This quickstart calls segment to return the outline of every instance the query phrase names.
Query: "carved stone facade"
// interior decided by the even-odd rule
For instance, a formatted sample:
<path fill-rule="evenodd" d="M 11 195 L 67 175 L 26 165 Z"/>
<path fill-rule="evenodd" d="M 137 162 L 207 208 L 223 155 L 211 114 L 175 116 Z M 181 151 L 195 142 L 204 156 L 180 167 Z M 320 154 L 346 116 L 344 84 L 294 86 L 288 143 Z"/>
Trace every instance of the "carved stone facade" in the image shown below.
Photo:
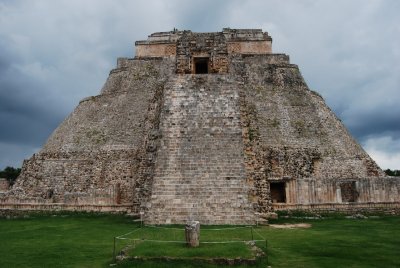
<path fill-rule="evenodd" d="M 254 224 L 260 215 L 266 215 L 275 209 L 295 208 L 332 207 L 344 208 L 357 207 L 399 207 L 400 197 L 400 180 L 386 176 L 383 172 L 350 135 L 342 123 L 327 106 L 321 96 L 309 90 L 297 66 L 290 63 L 288 55 L 271 53 L 272 40 L 268 34 L 256 29 L 240 30 L 227 28 L 215 33 L 196 33 L 176 30 L 151 34 L 147 41 L 136 41 L 136 58 L 120 58 L 98 96 L 88 97 L 81 101 L 73 113 L 56 129 L 40 152 L 24 162 L 21 175 L 9 191 L 0 193 L 0 208 L 31 209 L 63 209 L 144 212 L 147 223 L 184 223 L 191 219 L 207 224 Z"/>
<path fill-rule="evenodd" d="M 136 41 L 136 58 L 153 57 L 176 57 L 176 74 L 193 74 L 197 73 L 196 64 L 198 60 L 203 60 L 207 66 L 207 73 L 228 73 L 229 55 L 240 54 L 265 54 L 272 53 L 272 38 L 258 29 L 253 29 L 241 30 L 225 28 L 222 32 L 210 33 L 194 33 L 190 31 L 183 31 L 163 32 L 155 33 L 149 36 L 147 41 Z"/>

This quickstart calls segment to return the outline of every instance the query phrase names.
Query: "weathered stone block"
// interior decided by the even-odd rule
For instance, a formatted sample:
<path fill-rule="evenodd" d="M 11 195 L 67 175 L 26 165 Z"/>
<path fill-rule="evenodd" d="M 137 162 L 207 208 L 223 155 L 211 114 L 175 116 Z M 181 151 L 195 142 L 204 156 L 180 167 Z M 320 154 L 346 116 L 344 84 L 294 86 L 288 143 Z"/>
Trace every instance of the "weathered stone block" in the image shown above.
<path fill-rule="evenodd" d="M 190 221 L 192 222 L 188 222 L 185 227 L 185 235 L 186 243 L 188 247 L 198 247 L 200 242 L 200 222 L 198 221 Z"/>

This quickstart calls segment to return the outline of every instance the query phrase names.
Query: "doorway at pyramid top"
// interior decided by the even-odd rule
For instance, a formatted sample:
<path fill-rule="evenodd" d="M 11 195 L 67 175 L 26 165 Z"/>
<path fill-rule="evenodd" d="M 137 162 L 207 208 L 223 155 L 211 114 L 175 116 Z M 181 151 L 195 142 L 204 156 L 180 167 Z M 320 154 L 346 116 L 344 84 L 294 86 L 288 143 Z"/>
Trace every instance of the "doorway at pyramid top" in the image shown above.
<path fill-rule="evenodd" d="M 193 73 L 196 74 L 208 74 L 209 72 L 209 58 L 207 57 L 197 57 L 193 58 Z"/>
<path fill-rule="evenodd" d="M 222 33 L 193 33 L 189 31 L 187 32 L 183 32 L 181 37 L 177 40 L 176 53 L 176 74 L 226 74 L 228 71 L 228 54 L 226 38 Z"/>

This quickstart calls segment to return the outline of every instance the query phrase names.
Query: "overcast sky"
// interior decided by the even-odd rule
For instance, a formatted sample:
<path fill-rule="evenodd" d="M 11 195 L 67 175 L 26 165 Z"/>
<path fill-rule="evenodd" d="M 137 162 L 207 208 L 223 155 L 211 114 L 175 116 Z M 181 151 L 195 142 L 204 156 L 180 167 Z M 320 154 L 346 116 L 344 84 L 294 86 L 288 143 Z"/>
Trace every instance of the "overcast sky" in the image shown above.
<path fill-rule="evenodd" d="M 273 37 L 273 52 L 290 54 L 291 62 L 298 65 L 310 88 L 320 93 L 329 105 L 371 156 L 383 168 L 400 169 L 400 15 L 400 0 L 358 0 L 228 1 L 219 0 L 183 1 L 166 0 L 162 1 L 64 0 L 14 0 L 0 0 L 0 169 L 8 165 L 19 167 L 23 161 L 39 150 L 52 132 L 74 108 L 82 98 L 98 94 L 111 69 L 115 67 L 117 57 L 134 57 L 133 41 L 146 39 L 149 34 L 159 31 L 168 31 L 174 28 L 203 32 L 221 31 L 223 27 L 238 28 L 261 28 Z"/>

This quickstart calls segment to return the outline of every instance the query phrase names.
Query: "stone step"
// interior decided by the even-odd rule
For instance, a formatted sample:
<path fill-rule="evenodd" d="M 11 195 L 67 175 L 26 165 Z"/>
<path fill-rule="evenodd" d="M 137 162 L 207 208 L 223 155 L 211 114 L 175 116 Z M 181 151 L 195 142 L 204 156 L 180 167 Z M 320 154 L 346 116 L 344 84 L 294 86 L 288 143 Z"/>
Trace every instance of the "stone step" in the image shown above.
<path fill-rule="evenodd" d="M 236 185 L 232 185 L 230 188 L 229 185 L 225 186 L 212 185 L 213 184 L 207 185 L 186 185 L 182 187 L 183 186 L 175 185 L 166 185 L 158 184 L 158 185 L 154 187 L 152 192 L 154 193 L 158 191 L 169 192 L 175 192 L 179 193 L 188 192 L 205 192 L 203 191 L 212 192 L 221 192 L 219 191 L 225 192 L 223 191 L 230 192 L 243 192 L 244 188 L 245 189 L 247 190 L 251 188 L 247 187 L 243 186 L 244 187 L 239 187 Z M 214 189 L 210 189 L 211 185 Z"/>
<path fill-rule="evenodd" d="M 219 224 L 236 224 L 254 222 L 253 205 L 248 199 L 248 193 L 250 189 L 247 184 L 243 151 L 242 130 L 240 122 L 239 95 L 238 88 L 235 81 L 228 75 L 209 76 L 199 77 L 188 75 L 175 77 L 168 82 L 164 91 L 164 103 L 162 109 L 160 129 L 162 135 L 158 152 L 149 210 L 146 215 L 146 221 L 150 223 L 185 223 L 193 212 L 205 222 Z"/>
<path fill-rule="evenodd" d="M 157 191 L 158 187 L 162 190 L 182 191 L 189 190 L 210 190 L 210 185 L 214 188 L 211 190 L 216 191 L 223 190 L 234 191 L 238 190 L 249 189 L 245 184 L 246 183 L 242 183 L 242 187 L 241 188 L 239 184 L 223 184 L 225 185 L 219 184 L 213 184 L 209 183 L 211 184 L 181 184 L 183 185 L 175 184 L 158 184 L 152 189 Z"/>
<path fill-rule="evenodd" d="M 205 207 L 203 208 L 219 207 L 223 206 L 222 210 L 227 210 L 231 208 L 242 207 L 251 207 L 251 205 L 246 202 L 240 201 L 231 200 L 227 200 L 224 202 L 216 202 L 213 200 L 208 201 L 208 200 L 197 199 L 193 199 L 186 201 L 186 199 L 184 200 L 176 198 L 169 198 L 171 199 L 166 199 L 162 201 L 164 202 L 159 202 L 152 200 L 152 207 L 158 207 L 181 208 L 189 208 L 198 207 L 196 208 Z M 199 202 L 202 201 L 202 203 Z"/>
<path fill-rule="evenodd" d="M 206 212 L 215 211 L 219 211 L 225 213 L 229 213 L 233 211 L 240 211 L 247 208 L 250 209 L 253 207 L 249 205 L 244 203 L 238 203 L 236 206 L 229 203 L 219 204 L 214 203 L 213 205 L 207 205 L 206 207 L 196 206 L 198 204 L 194 203 L 190 204 L 174 203 L 174 206 L 170 205 L 165 205 L 165 203 L 153 203 L 152 202 L 151 207 L 153 211 L 162 211 L 167 209 L 171 213 L 174 211 L 185 211 L 189 212 L 193 209 L 201 210 L 202 211 Z M 218 207 L 222 205 L 225 207 L 223 209 Z"/>
<path fill-rule="evenodd" d="M 213 192 L 189 192 L 191 191 L 183 192 L 175 192 L 163 193 L 162 191 L 158 191 L 160 192 L 153 193 L 151 197 L 152 200 L 159 199 L 165 200 L 176 199 L 181 199 L 187 196 L 187 200 L 202 200 L 206 201 L 211 200 L 216 200 L 216 203 L 227 203 L 220 200 L 226 200 L 230 202 L 233 200 L 239 200 L 246 199 L 247 201 L 247 194 L 243 194 L 242 192 L 225 192 L 221 193 Z M 195 197 L 190 197 L 192 195 Z M 219 197 L 214 197 L 217 196 Z"/>
<path fill-rule="evenodd" d="M 198 185 L 198 186 L 205 185 L 213 185 L 221 187 L 228 186 L 237 186 L 246 182 L 247 181 L 243 179 L 239 180 L 226 179 L 227 177 L 232 178 L 229 176 L 222 176 L 224 177 L 220 177 L 213 179 L 215 180 L 204 180 L 200 178 L 197 179 L 197 178 L 189 180 L 179 179 L 178 178 L 174 179 L 170 179 L 160 178 L 158 183 L 163 186 L 167 186 L 180 187 L 184 188 L 186 186 L 190 186 L 190 187 Z"/>
<path fill-rule="evenodd" d="M 186 224 L 190 220 L 198 220 L 202 224 L 217 224 L 215 225 L 222 224 L 251 224 L 251 225 L 256 223 L 253 217 L 244 217 L 240 216 L 236 217 L 232 215 L 226 216 L 221 216 L 217 215 L 212 217 L 200 215 L 187 215 L 179 217 L 180 216 L 171 216 L 166 215 L 166 216 L 157 217 L 153 217 L 151 224 L 169 224 L 173 223 L 178 224 Z"/>
<path fill-rule="evenodd" d="M 152 211 L 158 213 L 159 215 L 163 214 L 163 215 L 179 213 L 199 213 L 210 214 L 210 215 L 217 212 L 226 215 L 236 214 L 241 215 L 247 215 L 249 214 L 245 211 L 249 207 L 239 206 L 235 208 L 229 208 L 221 209 L 217 207 L 211 208 L 213 207 L 202 207 L 204 208 L 195 207 L 152 207 Z M 164 209 L 166 208 L 170 209 L 167 211 Z"/>
<path fill-rule="evenodd" d="M 190 193 L 176 194 L 172 193 L 168 194 L 164 194 L 162 193 L 158 194 L 154 194 L 150 197 L 152 202 L 156 202 L 157 198 L 158 199 L 162 200 L 159 202 L 162 203 L 166 201 L 184 199 L 188 201 L 192 201 L 197 203 L 202 200 L 203 200 L 204 203 L 209 202 L 207 203 L 213 202 L 211 203 L 221 204 L 229 202 L 234 202 L 236 201 L 247 200 L 247 196 L 243 195 L 240 193 L 225 193 L 219 197 L 215 198 L 216 194 L 215 192 L 211 194 L 207 193 L 192 193 L 188 192 Z M 190 196 L 192 195 L 193 197 Z"/>
<path fill-rule="evenodd" d="M 219 214 L 223 215 L 240 216 L 246 216 L 251 215 L 244 210 L 247 208 L 240 208 L 233 210 L 234 209 L 223 211 L 225 210 L 209 210 L 201 209 L 189 208 L 185 208 L 168 211 L 161 209 L 157 209 L 157 208 L 153 210 L 153 213 L 157 213 L 156 214 L 161 216 L 162 215 L 176 215 L 193 214 L 210 215 Z M 150 216 L 152 213 L 149 213 Z"/>
<path fill-rule="evenodd" d="M 157 191 L 174 192 L 180 193 L 187 192 L 220 192 L 218 191 L 225 192 L 242 192 L 245 190 L 250 190 L 251 188 L 244 185 L 243 187 L 238 187 L 238 185 L 232 185 L 232 187 L 226 186 L 222 186 L 210 184 L 211 185 L 187 185 L 183 187 L 171 185 L 157 185 L 153 186 L 153 191 L 151 192 L 156 193 Z M 209 189 L 212 187 L 214 189 Z"/>
<path fill-rule="evenodd" d="M 197 176 L 195 177 L 188 178 L 176 177 L 172 177 L 167 174 L 165 174 L 164 178 L 159 176 L 165 173 L 156 174 L 158 175 L 153 178 L 160 180 L 159 181 L 160 183 L 171 184 L 196 184 L 200 183 L 205 184 L 217 184 L 230 185 L 242 183 L 246 182 L 245 178 L 236 179 L 230 174 L 225 174 L 218 176 L 213 177 L 212 179 L 204 178 L 205 176 L 209 176 L 212 174 L 204 174 L 204 177 L 199 177 L 202 175 L 200 174 L 193 174 Z M 215 172 L 219 170 L 205 170 L 199 169 L 196 173 L 200 171 L 201 171 Z"/>
<path fill-rule="evenodd" d="M 207 203 L 213 202 L 211 203 L 221 204 L 230 202 L 234 202 L 236 200 L 240 201 L 243 200 L 247 200 L 247 196 L 243 195 L 239 197 L 240 193 L 235 193 L 225 194 L 221 195 L 221 199 L 220 197 L 216 198 L 216 193 L 210 194 L 199 193 L 175 194 L 172 193 L 168 195 L 169 194 L 163 194 L 161 193 L 157 195 L 155 194 L 154 193 L 151 197 L 151 201 L 154 202 L 158 199 L 162 200 L 159 202 L 162 203 L 168 200 L 168 201 L 177 199 L 184 199 L 188 201 L 192 200 L 197 203 L 202 200 L 203 200 L 204 203 L 209 202 Z M 191 195 L 198 195 L 195 197 L 188 197 Z"/>
<path fill-rule="evenodd" d="M 224 197 L 229 196 L 230 193 L 234 193 L 237 194 L 236 198 L 239 197 L 248 197 L 247 193 L 243 193 L 243 189 L 233 190 L 226 189 L 224 190 L 220 189 L 219 191 L 213 191 L 209 189 L 198 189 L 178 190 L 167 190 L 157 189 L 157 188 L 152 191 L 152 195 L 155 196 L 181 195 L 196 194 L 200 195 L 201 194 L 203 195 L 219 193 L 218 194 L 219 199 L 223 199 L 221 198 Z"/>
<path fill-rule="evenodd" d="M 238 211 L 231 211 L 230 213 L 226 213 L 224 214 L 219 211 L 212 212 L 206 211 L 187 211 L 181 210 L 183 211 L 176 211 L 172 213 L 171 212 L 165 213 L 162 212 L 164 211 L 155 211 L 155 215 L 149 214 L 147 215 L 157 218 L 186 218 L 189 216 L 196 216 L 205 218 L 209 216 L 218 217 L 230 217 L 231 219 L 238 218 L 249 218 L 254 216 L 249 214 L 243 213 L 234 213 Z"/>
<path fill-rule="evenodd" d="M 247 224 L 255 223 L 254 217 L 241 216 L 227 215 L 217 215 L 219 214 L 211 215 L 200 215 L 194 214 L 178 215 L 174 215 L 168 214 L 170 215 L 164 215 L 150 216 L 152 219 L 152 221 L 162 224 L 168 223 L 169 220 L 172 223 L 176 222 L 177 223 L 184 223 L 190 219 L 197 220 L 201 222 L 207 222 L 209 223 L 218 221 L 221 224 L 228 224 L 233 221 L 236 224 L 240 224 L 239 221 L 241 221 Z M 148 222 L 145 217 L 145 222 Z"/>
<path fill-rule="evenodd" d="M 164 197 L 157 197 L 157 199 L 152 199 L 152 207 L 162 206 L 163 207 L 201 207 L 206 206 L 204 207 L 219 206 L 224 206 L 224 209 L 227 209 L 231 207 L 240 206 L 244 206 L 249 207 L 248 203 L 243 201 L 245 199 L 238 201 L 234 199 L 229 200 L 229 199 L 226 200 L 222 202 L 219 201 L 221 200 L 208 199 L 210 200 L 204 199 L 189 199 L 191 200 L 175 198 L 177 197 L 175 195 L 174 197 L 168 198 L 163 199 L 163 201 L 156 201 Z M 170 202 L 172 204 L 166 204 L 166 202 Z M 205 204 L 203 205 L 198 205 L 200 204 Z"/>

